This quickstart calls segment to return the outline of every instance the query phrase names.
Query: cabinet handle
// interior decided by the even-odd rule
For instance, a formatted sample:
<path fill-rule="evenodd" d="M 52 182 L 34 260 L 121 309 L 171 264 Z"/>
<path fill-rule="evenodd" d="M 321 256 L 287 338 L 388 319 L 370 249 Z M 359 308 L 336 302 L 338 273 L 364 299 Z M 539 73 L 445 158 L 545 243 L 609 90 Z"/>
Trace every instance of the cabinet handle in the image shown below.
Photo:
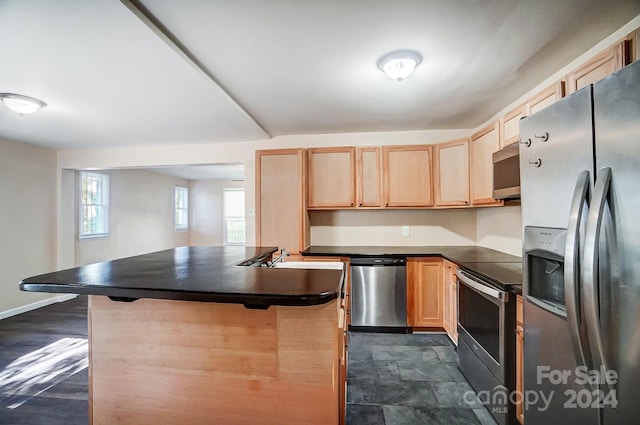
<path fill-rule="evenodd" d="M 525 145 L 525 147 L 530 147 L 532 142 L 530 138 L 529 138 L 525 140 L 520 139 L 522 140 L 519 141 L 520 144 Z"/>
<path fill-rule="evenodd" d="M 544 132 L 542 135 L 534 134 L 534 137 L 540 139 L 541 139 L 542 142 L 544 142 L 548 141 L 549 137 L 549 133 L 548 132 Z"/>
<path fill-rule="evenodd" d="M 389 203 L 386 203 L 385 206 L 388 207 L 389 205 Z"/>
<path fill-rule="evenodd" d="M 355 206 L 354 205 L 353 201 L 351 204 L 351 207 Z"/>
<path fill-rule="evenodd" d="M 360 203 L 359 206 L 362 207 L 363 205 L 363 203 Z"/>
<path fill-rule="evenodd" d="M 542 162 L 540 158 L 539 158 L 536 160 L 529 159 L 528 163 L 531 165 L 536 166 L 534 167 L 539 168 L 542 164 Z"/>

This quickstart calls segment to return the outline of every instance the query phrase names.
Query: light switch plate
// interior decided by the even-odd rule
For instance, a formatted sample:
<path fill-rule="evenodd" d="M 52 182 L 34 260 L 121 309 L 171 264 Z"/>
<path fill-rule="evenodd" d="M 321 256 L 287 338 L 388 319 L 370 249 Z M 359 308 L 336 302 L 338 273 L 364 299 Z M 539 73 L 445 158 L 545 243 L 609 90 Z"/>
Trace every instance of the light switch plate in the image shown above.
<path fill-rule="evenodd" d="M 410 227 L 408 226 L 402 226 L 402 236 L 405 237 L 409 237 L 410 235 Z"/>

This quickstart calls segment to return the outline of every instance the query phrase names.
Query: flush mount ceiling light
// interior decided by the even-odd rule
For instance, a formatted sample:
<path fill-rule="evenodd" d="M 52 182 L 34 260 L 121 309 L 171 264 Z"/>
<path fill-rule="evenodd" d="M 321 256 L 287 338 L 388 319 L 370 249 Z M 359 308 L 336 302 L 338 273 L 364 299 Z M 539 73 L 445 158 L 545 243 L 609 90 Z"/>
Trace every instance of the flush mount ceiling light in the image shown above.
<path fill-rule="evenodd" d="M 398 50 L 387 53 L 378 60 L 377 66 L 390 78 L 399 82 L 411 75 L 414 70 L 422 61 L 422 57 L 419 52 L 411 50 Z"/>
<path fill-rule="evenodd" d="M 0 100 L 11 110 L 22 116 L 28 114 L 36 113 L 40 108 L 47 106 L 45 103 L 37 99 L 27 96 L 9 93 L 0 93 Z"/>

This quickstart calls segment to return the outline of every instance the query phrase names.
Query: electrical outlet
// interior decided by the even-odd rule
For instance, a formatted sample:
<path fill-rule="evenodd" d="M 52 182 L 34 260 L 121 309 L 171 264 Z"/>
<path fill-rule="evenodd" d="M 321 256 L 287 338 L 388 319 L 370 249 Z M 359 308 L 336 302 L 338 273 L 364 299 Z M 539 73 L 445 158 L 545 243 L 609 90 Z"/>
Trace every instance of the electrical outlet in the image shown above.
<path fill-rule="evenodd" d="M 254 217 L 256 212 L 255 213 L 255 208 L 250 208 L 248 211 L 248 216 L 250 217 Z"/>
<path fill-rule="evenodd" d="M 410 235 L 410 227 L 408 226 L 402 226 L 402 236 L 405 237 L 409 237 Z"/>

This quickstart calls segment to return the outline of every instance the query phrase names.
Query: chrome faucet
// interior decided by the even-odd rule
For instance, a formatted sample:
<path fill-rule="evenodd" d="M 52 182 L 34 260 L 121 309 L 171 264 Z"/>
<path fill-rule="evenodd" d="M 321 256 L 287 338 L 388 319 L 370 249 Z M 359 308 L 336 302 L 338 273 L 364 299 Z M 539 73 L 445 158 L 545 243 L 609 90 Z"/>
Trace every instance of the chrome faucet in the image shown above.
<path fill-rule="evenodd" d="M 272 260 L 266 262 L 267 267 L 274 267 L 276 263 L 280 262 L 284 262 L 285 258 L 290 255 L 285 249 L 286 248 L 282 248 L 281 247 L 279 256 Z"/>

